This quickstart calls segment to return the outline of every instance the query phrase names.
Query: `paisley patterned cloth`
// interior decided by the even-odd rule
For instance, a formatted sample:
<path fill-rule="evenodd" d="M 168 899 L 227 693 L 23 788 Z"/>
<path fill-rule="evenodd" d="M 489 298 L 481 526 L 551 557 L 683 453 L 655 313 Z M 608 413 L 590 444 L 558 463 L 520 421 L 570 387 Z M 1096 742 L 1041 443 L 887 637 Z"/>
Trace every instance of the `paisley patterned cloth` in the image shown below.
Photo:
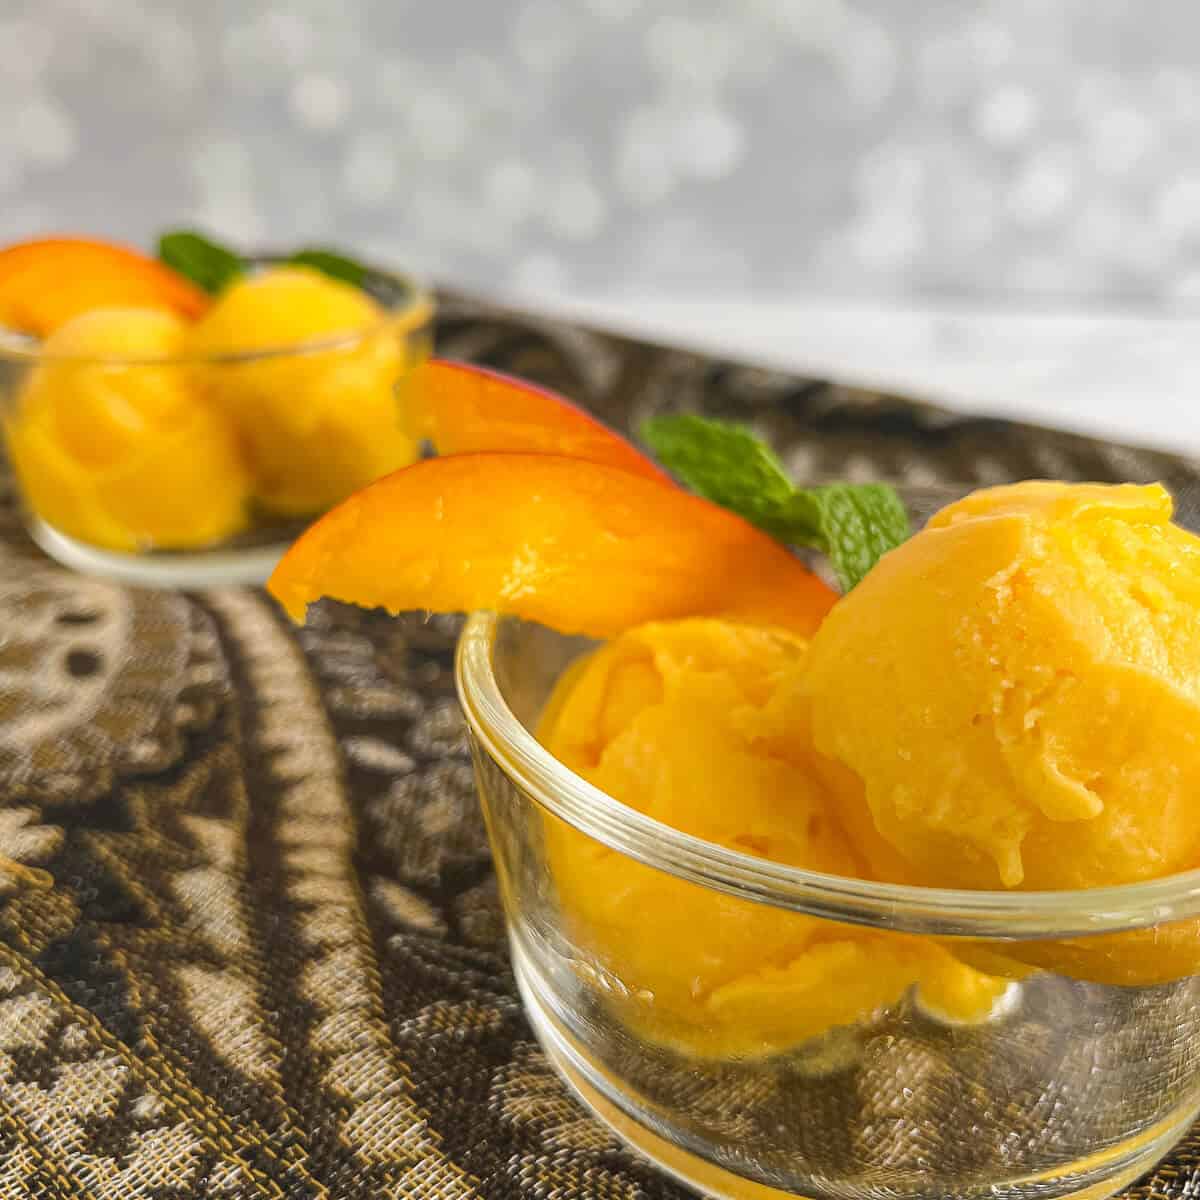
<path fill-rule="evenodd" d="M 263 593 L 235 589 L 188 595 L 133 590 L 76 576 L 44 559 L 25 538 L 8 488 L 0 503 L 0 1194 L 6 1198 L 330 1198 L 665 1200 L 683 1193 L 621 1147 L 573 1101 L 547 1067 L 521 1014 L 507 960 L 501 917 L 450 673 L 455 618 L 389 620 L 345 607 L 320 606 L 306 629 L 294 631 Z M 494 364 L 560 388 L 624 427 L 657 410 L 688 408 L 746 420 L 772 438 L 799 479 L 884 477 L 909 483 L 918 509 L 947 488 L 1033 475 L 1167 480 L 1191 520 L 1200 486 L 1197 463 L 993 421 L 961 419 L 928 407 L 602 336 L 445 297 L 439 331 L 441 353 Z M 1138 1196 L 1185 1197 L 1200 1181 L 1200 1138 L 1193 1138 L 1137 1190 Z"/>

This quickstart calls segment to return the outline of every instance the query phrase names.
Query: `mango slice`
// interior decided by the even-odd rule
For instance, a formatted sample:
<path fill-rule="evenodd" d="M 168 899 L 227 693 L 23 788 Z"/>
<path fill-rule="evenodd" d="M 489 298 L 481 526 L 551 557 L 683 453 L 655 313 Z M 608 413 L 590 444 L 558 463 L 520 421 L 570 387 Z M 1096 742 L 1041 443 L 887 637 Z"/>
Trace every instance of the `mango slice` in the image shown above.
<path fill-rule="evenodd" d="M 546 454 L 493 453 L 456 455 L 419 462 L 360 491 L 317 522 L 290 548 L 267 585 L 293 618 L 302 620 L 307 604 L 325 596 L 394 612 L 418 609 L 444 612 L 489 609 L 538 621 L 563 632 L 605 637 L 647 620 L 713 614 L 811 634 L 837 597 L 784 547 L 729 512 L 672 485 L 605 464 Z"/>
<path fill-rule="evenodd" d="M 430 439 L 440 455 L 492 451 L 544 452 L 602 462 L 662 481 L 668 478 L 661 468 L 620 436 L 563 397 L 521 380 L 478 366 L 434 359 L 420 369 L 407 405 L 407 422 L 414 436 Z"/>
<path fill-rule="evenodd" d="M 92 239 L 74 238 L 52 238 L 27 241 L 0 250 L 0 323 L 44 338 L 77 316 L 102 307 L 131 307 L 160 309 L 189 319 L 198 316 L 208 307 L 209 297 L 192 283 L 163 264 L 131 248 Z"/>

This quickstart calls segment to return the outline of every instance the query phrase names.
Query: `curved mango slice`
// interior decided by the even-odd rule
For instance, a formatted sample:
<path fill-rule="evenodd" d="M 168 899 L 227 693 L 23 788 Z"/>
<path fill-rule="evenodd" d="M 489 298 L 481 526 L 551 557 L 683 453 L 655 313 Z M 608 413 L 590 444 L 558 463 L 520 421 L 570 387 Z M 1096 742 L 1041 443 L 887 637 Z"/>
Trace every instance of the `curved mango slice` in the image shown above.
<path fill-rule="evenodd" d="M 199 316 L 210 304 L 207 294 L 163 264 L 131 248 L 92 239 L 74 238 L 52 238 L 28 241 L 0 250 L 0 323 L 43 338 L 76 316 L 103 307 L 124 306 L 167 310 L 189 319 Z"/>
<path fill-rule="evenodd" d="M 538 452 L 569 456 L 619 467 L 661 481 L 669 478 L 653 461 L 612 430 L 563 397 L 529 383 L 486 368 L 435 359 L 422 366 L 407 402 L 406 419 L 414 438 L 429 438 L 441 455 L 493 451 Z"/>
<path fill-rule="evenodd" d="M 288 551 L 267 586 L 294 619 L 303 620 L 307 604 L 326 596 L 367 607 L 450 612 L 488 609 L 537 621 L 563 632 L 605 637 L 648 620 L 700 615 L 721 616 L 811 634 L 837 596 L 784 547 L 729 512 L 671 485 L 604 464 L 548 454 L 492 453 L 429 459 L 397 472 L 355 494 L 311 527 Z"/>

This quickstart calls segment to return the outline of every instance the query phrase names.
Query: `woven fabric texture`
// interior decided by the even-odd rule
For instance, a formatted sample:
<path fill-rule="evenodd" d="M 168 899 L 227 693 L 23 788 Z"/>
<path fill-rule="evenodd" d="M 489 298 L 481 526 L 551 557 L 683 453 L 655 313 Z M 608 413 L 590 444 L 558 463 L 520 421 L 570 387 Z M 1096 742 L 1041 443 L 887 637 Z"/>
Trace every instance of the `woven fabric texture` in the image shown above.
<path fill-rule="evenodd" d="M 305 630 L 291 629 L 265 594 L 232 588 L 191 595 L 133 590 L 75 575 L 47 561 L 26 540 L 6 482 L 0 515 L 0 1197 L 125 1199 L 221 1198 L 667 1200 L 685 1193 L 627 1152 L 566 1093 L 535 1046 L 517 1000 L 451 672 L 455 618 L 387 620 L 342 606 L 319 606 Z M 439 327 L 440 353 L 495 365 L 557 387 L 626 429 L 652 412 L 686 408 L 747 421 L 769 436 L 800 480 L 884 478 L 904 482 L 933 504 L 943 488 L 1025 477 L 1165 479 L 1176 491 L 1186 518 L 1194 517 L 1200 470 L 1181 459 L 993 421 L 959 419 L 933 408 L 590 333 L 445 297 Z M 1135 1192 L 1142 1197 L 1191 1196 L 1200 1179 L 1200 1138 L 1193 1138 Z"/>

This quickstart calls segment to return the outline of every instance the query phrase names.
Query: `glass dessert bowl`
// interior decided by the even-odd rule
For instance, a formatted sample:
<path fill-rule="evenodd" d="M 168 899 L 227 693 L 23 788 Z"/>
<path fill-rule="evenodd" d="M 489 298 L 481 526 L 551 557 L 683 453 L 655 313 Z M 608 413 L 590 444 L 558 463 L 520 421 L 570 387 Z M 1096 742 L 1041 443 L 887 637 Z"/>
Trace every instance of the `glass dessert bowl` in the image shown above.
<path fill-rule="evenodd" d="M 898 885 L 814 873 L 701 840 L 635 811 L 587 783 L 544 748 L 535 732 L 557 680 L 591 643 L 511 618 L 476 613 L 462 634 L 456 671 L 521 994 L 547 1056 L 586 1104 L 633 1146 L 702 1193 L 722 1197 L 1046 1197 L 1111 1194 L 1148 1169 L 1187 1131 L 1200 1106 L 1200 978 L 1131 985 L 1097 981 L 1080 946 L 1106 947 L 1108 959 L 1160 938 L 1199 936 L 1200 871 L 1105 889 L 1050 892 L 963 891 Z M 757 976 L 725 990 L 726 1003 L 690 1003 L 660 992 L 673 981 L 700 980 L 711 969 L 712 948 L 741 924 L 747 934 L 786 938 L 802 922 L 804 946 L 860 947 L 839 978 L 823 959 L 821 983 Z M 562 864 L 590 858 L 634 893 L 637 927 L 603 925 L 565 878 Z M 892 968 L 897 961 L 913 963 L 911 982 Z M 884 974 L 882 992 L 857 986 Z M 932 972 L 926 952 L 947 956 Z"/>
<path fill-rule="evenodd" d="M 294 620 L 321 597 L 397 611 L 474 612 L 461 641 L 457 673 L 519 981 L 533 1025 L 563 1076 L 620 1134 L 675 1174 L 714 1196 L 943 1197 L 1107 1195 L 1144 1171 L 1182 1135 L 1200 1105 L 1196 1035 L 1200 953 L 1200 827 L 1192 798 L 1200 784 L 1200 538 L 1174 523 L 1172 498 L 1163 487 L 1031 481 L 960 495 L 912 533 L 902 497 L 881 484 L 798 487 L 753 432 L 685 415 L 651 421 L 642 436 L 699 497 L 564 400 L 475 368 L 431 363 L 424 424 L 440 453 L 361 490 L 304 533 L 267 585 Z M 805 567 L 795 546 L 822 554 L 839 591 Z"/>
<path fill-rule="evenodd" d="M 401 424 L 405 393 L 414 371 L 430 354 L 433 303 L 421 286 L 407 276 L 368 268 L 355 289 L 267 255 L 247 260 L 249 287 L 212 322 L 205 312 L 190 326 L 173 314 L 120 305 L 84 315 L 44 339 L 0 327 L 0 418 L 29 532 L 42 549 L 67 566 L 136 584 L 181 587 L 263 582 L 291 540 L 307 523 L 368 481 L 414 460 L 418 441 Z M 315 324 L 304 311 L 311 290 L 333 330 L 294 334 Z M 299 284 L 278 298 L 255 282 L 271 278 Z M 293 306 L 297 320 L 272 323 L 281 303 Z M 340 314 L 360 314 L 360 322 L 338 331 Z M 277 341 L 263 334 L 280 324 Z"/>

